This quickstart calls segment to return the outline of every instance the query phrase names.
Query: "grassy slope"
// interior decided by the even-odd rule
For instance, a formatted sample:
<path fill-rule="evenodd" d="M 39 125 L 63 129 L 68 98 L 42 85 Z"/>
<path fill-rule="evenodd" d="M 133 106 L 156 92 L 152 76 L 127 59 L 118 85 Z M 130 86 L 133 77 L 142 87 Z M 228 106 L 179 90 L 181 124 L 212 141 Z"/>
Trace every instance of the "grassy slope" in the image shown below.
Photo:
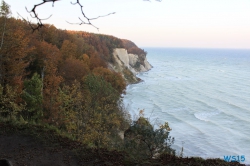
<path fill-rule="evenodd" d="M 134 161 L 130 160 L 124 152 L 110 151 L 106 149 L 100 149 L 100 150 L 88 148 L 80 142 L 76 141 L 65 134 L 52 127 L 48 126 L 25 124 L 15 124 L 8 122 L 0 122 L 0 158 L 7 158 L 15 165 L 32 165 L 43 166 L 52 165 L 56 166 L 77 165 L 129 165 L 156 165 L 154 166 L 169 165 L 184 166 L 188 165 L 193 166 L 215 166 L 244 165 L 237 163 L 228 163 L 218 159 L 210 159 L 206 160 L 199 158 L 182 158 L 166 155 L 159 159 L 154 159 L 146 161 L 143 163 L 137 163 Z"/>

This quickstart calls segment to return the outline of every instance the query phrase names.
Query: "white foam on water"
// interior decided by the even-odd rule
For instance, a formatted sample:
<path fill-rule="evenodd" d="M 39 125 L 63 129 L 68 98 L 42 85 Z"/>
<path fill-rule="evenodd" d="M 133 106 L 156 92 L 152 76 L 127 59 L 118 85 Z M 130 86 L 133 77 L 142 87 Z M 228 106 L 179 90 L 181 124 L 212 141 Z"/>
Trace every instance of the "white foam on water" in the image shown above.
<path fill-rule="evenodd" d="M 205 121 L 209 121 L 212 117 L 219 114 L 221 112 L 198 112 L 193 115 L 197 118 L 197 119 Z"/>
<path fill-rule="evenodd" d="M 250 145 L 250 74 L 250 51 L 246 52 L 230 50 L 223 51 L 209 50 L 195 50 L 189 49 L 185 50 L 171 49 L 162 50 L 156 49 L 149 49 L 147 57 L 149 62 L 154 66 L 149 72 L 138 75 L 144 82 L 139 84 L 129 85 L 127 88 L 127 95 L 124 96 L 124 103 L 129 105 L 129 112 L 133 113 L 137 113 L 139 109 L 144 109 L 147 116 L 151 116 L 153 110 L 152 118 L 157 119 L 161 122 L 167 121 L 172 129 L 170 135 L 175 137 L 175 143 L 173 147 L 178 148 L 177 151 L 181 149 L 183 140 L 185 142 L 184 147 L 184 152 L 185 156 L 195 156 L 209 158 L 223 158 L 223 155 L 245 155 L 246 159 L 245 164 L 250 164 L 250 148 L 246 148 Z"/>

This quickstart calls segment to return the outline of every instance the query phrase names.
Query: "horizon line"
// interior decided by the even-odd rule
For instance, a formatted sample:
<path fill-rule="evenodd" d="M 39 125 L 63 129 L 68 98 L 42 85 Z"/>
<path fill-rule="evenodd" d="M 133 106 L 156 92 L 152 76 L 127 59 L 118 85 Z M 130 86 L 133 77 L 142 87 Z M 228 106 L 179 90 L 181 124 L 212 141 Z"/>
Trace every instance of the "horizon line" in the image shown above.
<path fill-rule="evenodd" d="M 142 49 L 147 48 L 157 48 L 172 49 L 207 49 L 222 50 L 249 50 L 250 52 L 250 48 L 230 48 L 226 47 L 224 48 L 208 47 L 169 47 L 165 46 L 167 47 L 163 47 L 155 46 L 156 47 L 152 46 L 137 46 L 140 48 L 144 48 Z"/>

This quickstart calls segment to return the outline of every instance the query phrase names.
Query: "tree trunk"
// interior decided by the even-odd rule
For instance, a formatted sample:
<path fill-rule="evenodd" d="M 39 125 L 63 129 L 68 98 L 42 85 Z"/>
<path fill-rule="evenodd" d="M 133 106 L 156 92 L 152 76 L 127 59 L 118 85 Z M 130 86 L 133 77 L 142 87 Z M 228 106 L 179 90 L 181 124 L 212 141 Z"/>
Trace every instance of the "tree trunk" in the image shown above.
<path fill-rule="evenodd" d="M 0 84 L 3 85 L 3 81 L 2 83 L 3 79 L 3 71 L 2 67 L 3 63 L 2 65 L 3 59 L 3 55 L 1 54 L 1 50 L 4 42 L 4 38 L 6 25 L 6 19 L 8 18 L 4 17 L 3 31 L 1 39 L 0 50 Z"/>

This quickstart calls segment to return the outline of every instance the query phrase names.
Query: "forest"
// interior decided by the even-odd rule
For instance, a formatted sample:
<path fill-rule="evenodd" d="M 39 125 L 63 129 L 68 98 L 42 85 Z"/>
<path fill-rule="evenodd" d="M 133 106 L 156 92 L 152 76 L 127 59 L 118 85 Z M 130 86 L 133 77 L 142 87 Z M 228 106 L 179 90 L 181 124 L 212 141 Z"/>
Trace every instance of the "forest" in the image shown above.
<path fill-rule="evenodd" d="M 127 49 L 129 53 L 140 55 L 146 55 L 145 51 L 139 48 L 131 41 L 107 35 L 95 34 L 82 31 L 69 31 L 59 29 L 52 25 L 47 24 L 42 28 L 33 32 L 27 21 L 11 17 L 11 9 L 5 1 L 2 1 L 0 11 L 0 124 L 1 128 L 0 132 L 0 136 L 10 128 L 6 124 L 16 124 L 11 129 L 27 125 L 30 132 L 30 128 L 35 128 L 39 130 L 38 136 L 42 138 L 41 129 L 45 127 L 47 132 L 51 128 L 62 136 L 66 136 L 72 141 L 78 141 L 86 147 L 93 149 L 101 150 L 105 149 L 121 153 L 124 158 L 119 163 L 123 165 L 132 165 L 150 161 L 157 158 L 162 162 L 169 162 L 176 153 L 171 147 L 175 140 L 169 135 L 171 130 L 167 122 L 155 128 L 148 119 L 144 117 L 142 109 L 136 119 L 131 119 L 131 116 L 125 108 L 122 99 L 122 95 L 126 93 L 126 83 L 121 73 L 116 72 L 109 69 L 107 63 L 113 63 L 113 49 L 118 48 L 123 48 Z M 183 148 L 179 156 L 182 157 Z M 124 164 L 126 159 L 128 164 Z"/>
<path fill-rule="evenodd" d="M 144 149 L 148 150 L 140 154 L 144 158 L 152 158 L 158 152 L 164 152 L 175 153 L 170 147 L 173 140 L 166 141 L 169 137 L 169 133 L 170 129 L 167 123 L 156 131 L 143 115 L 142 110 L 139 118 L 135 121 L 132 121 L 129 114 L 124 108 L 121 95 L 125 93 L 126 84 L 121 74 L 110 70 L 107 66 L 107 62 L 112 63 L 112 54 L 114 48 L 125 48 L 131 53 L 138 54 L 147 54 L 143 50 L 137 47 L 134 43 L 111 36 L 98 34 L 94 34 L 81 31 L 73 31 L 61 30 L 52 25 L 46 25 L 42 28 L 36 31 L 32 32 L 29 23 L 24 20 L 13 18 L 8 4 L 2 1 L 1 7 L 0 28 L 1 41 L 0 50 L 0 117 L 1 121 L 13 121 L 25 124 L 43 125 L 54 126 L 61 132 L 71 136 L 72 139 L 80 141 L 89 147 L 97 148 L 122 149 L 129 147 L 127 150 L 135 154 Z M 125 143 L 120 133 L 125 133 L 126 140 Z"/>

